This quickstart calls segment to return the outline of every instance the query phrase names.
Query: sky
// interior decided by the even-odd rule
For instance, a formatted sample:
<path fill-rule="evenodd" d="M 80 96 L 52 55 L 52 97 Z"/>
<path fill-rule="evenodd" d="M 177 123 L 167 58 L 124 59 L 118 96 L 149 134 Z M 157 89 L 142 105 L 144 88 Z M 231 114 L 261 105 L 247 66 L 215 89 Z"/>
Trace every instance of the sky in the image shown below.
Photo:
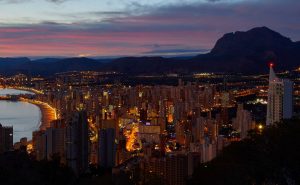
<path fill-rule="evenodd" d="M 22 56 L 35 57 L 54 56 L 77 57 L 100 57 L 123 56 L 151 56 L 155 55 L 172 56 L 194 55 L 210 51 L 218 39 L 227 32 L 246 31 L 254 27 L 266 26 L 296 41 L 300 41 L 300 0 L 295 0 L 0 0 L 0 57 L 17 57 Z"/>

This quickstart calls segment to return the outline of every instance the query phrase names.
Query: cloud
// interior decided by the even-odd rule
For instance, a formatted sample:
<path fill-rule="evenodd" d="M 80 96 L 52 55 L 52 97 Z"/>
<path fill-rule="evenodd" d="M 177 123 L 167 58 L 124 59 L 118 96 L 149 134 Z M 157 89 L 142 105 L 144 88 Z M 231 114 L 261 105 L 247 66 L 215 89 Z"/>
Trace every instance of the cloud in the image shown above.
<path fill-rule="evenodd" d="M 207 2 L 217 2 L 222 0 L 207 0 Z"/>
<path fill-rule="evenodd" d="M 47 1 L 55 3 L 62 3 L 67 1 L 69 0 L 47 0 Z"/>
<path fill-rule="evenodd" d="M 0 4 L 1 2 L 4 3 L 24 3 L 29 2 L 34 0 L 0 0 Z M 54 3 L 62 3 L 70 0 L 43 0 L 46 1 Z"/>
<path fill-rule="evenodd" d="M 194 56 L 202 53 L 206 53 L 210 50 L 200 49 L 166 49 L 162 50 L 154 50 L 142 53 L 144 54 L 143 55 L 150 55 L 169 56 Z"/>
<path fill-rule="evenodd" d="M 70 23 L 64 23 L 53 21 L 43 21 L 38 24 L 22 25 L 15 26 L 9 25 L 0 27 L 0 55 L 28 55 L 32 56 L 36 55 L 40 56 L 44 55 L 48 56 L 55 55 L 76 56 L 82 53 L 88 53 L 95 56 L 130 55 L 161 55 L 170 54 L 170 55 L 207 52 L 213 47 L 218 38 L 228 32 L 233 32 L 238 30 L 243 31 L 259 26 L 267 26 L 295 40 L 300 40 L 300 27 L 297 17 L 300 17 L 300 2 L 295 0 L 288 0 L 282 1 L 278 0 L 252 1 L 248 0 L 231 2 L 224 0 L 217 1 L 219 2 L 176 4 L 169 4 L 161 6 L 151 6 L 140 4 L 130 10 L 114 11 L 95 11 L 80 13 L 74 12 L 74 14 L 60 15 L 74 17 L 73 20 L 78 20 Z"/>

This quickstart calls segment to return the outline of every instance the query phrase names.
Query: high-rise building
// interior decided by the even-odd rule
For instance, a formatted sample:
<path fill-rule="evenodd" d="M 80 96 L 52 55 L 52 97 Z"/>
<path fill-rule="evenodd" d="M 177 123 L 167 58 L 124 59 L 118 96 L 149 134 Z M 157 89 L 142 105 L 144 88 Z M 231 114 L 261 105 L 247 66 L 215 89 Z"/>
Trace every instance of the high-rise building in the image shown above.
<path fill-rule="evenodd" d="M 254 129 L 255 125 L 252 118 L 251 112 L 248 111 L 244 109 L 243 104 L 238 104 L 237 112 L 236 116 L 237 117 L 233 119 L 233 128 L 240 133 L 241 140 L 247 137 L 248 133 L 249 130 Z"/>
<path fill-rule="evenodd" d="M 6 152 L 12 150 L 13 148 L 13 127 L 3 127 L 0 123 L 0 153 Z"/>
<path fill-rule="evenodd" d="M 159 177 L 160 177 L 161 184 L 165 183 L 166 175 L 166 158 L 162 158 L 152 157 L 147 160 L 144 160 L 143 162 L 146 177 L 148 175 L 150 175 L 154 174 Z"/>
<path fill-rule="evenodd" d="M 47 142 L 46 138 L 45 131 L 34 131 L 32 135 L 32 138 L 33 148 L 37 161 L 44 160 L 47 158 Z"/>
<path fill-rule="evenodd" d="M 203 144 L 201 144 L 201 162 L 204 163 L 208 162 L 215 158 L 217 154 L 217 143 L 211 143 L 208 138 L 205 138 L 205 140 Z"/>
<path fill-rule="evenodd" d="M 187 183 L 188 173 L 188 156 L 183 154 L 169 154 L 166 158 L 166 176 L 167 184 L 178 185 L 184 185 Z"/>
<path fill-rule="evenodd" d="M 273 64 L 270 64 L 269 83 L 268 98 L 267 113 L 266 124 L 268 125 L 272 125 L 279 122 L 283 119 L 290 119 L 293 115 L 293 82 L 287 79 L 281 79 L 277 77 L 273 69 Z"/>
<path fill-rule="evenodd" d="M 69 121 L 66 128 L 66 160 L 68 166 L 70 167 L 78 174 L 85 172 L 88 168 L 88 128 L 87 115 L 85 111 L 80 111 L 73 113 L 72 117 Z"/>
<path fill-rule="evenodd" d="M 111 128 L 106 128 L 108 129 L 102 129 L 100 130 L 99 139 L 99 156 L 100 166 L 107 168 L 111 168 L 115 166 L 116 151 L 115 134 L 115 129 Z"/>
<path fill-rule="evenodd" d="M 46 132 L 45 132 L 47 140 L 47 159 L 50 160 L 54 158 L 52 157 L 60 157 L 61 162 L 64 162 L 65 144 L 65 128 L 59 127 L 49 127 L 51 128 L 47 128 Z"/>

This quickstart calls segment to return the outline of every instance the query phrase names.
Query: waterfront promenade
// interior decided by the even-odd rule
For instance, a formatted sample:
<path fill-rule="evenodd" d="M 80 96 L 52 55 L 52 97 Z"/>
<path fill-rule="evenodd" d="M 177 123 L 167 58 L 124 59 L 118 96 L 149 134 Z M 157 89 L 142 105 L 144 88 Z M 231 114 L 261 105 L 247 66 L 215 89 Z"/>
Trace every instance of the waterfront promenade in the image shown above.
<path fill-rule="evenodd" d="M 50 122 L 56 119 L 57 119 L 56 110 L 48 104 L 47 103 L 35 100 L 22 97 L 18 96 L 20 95 L 17 95 L 13 96 L 0 96 L 0 100 L 6 100 L 11 101 L 9 100 L 16 101 L 21 101 L 33 104 L 39 107 L 39 108 L 41 112 L 41 117 L 39 129 L 42 130 L 46 130 L 46 128 L 50 127 Z M 42 92 L 31 88 L 17 87 L 7 87 L 5 88 L 12 89 L 21 90 L 26 91 L 37 94 L 42 94 Z"/>
<path fill-rule="evenodd" d="M 46 128 L 50 127 L 50 122 L 56 119 L 57 119 L 56 110 L 53 108 L 48 104 L 44 102 L 33 100 L 21 98 L 20 101 L 22 101 L 30 103 L 35 105 L 39 107 L 41 111 L 42 116 L 41 119 L 40 130 L 46 130 Z"/>
<path fill-rule="evenodd" d="M 33 88 L 24 87 L 18 86 L 7 86 L 4 88 L 10 89 L 14 89 L 19 90 L 26 91 L 36 94 L 43 94 L 43 91 L 38 90 Z M 0 88 L 1 90 L 1 85 Z"/>

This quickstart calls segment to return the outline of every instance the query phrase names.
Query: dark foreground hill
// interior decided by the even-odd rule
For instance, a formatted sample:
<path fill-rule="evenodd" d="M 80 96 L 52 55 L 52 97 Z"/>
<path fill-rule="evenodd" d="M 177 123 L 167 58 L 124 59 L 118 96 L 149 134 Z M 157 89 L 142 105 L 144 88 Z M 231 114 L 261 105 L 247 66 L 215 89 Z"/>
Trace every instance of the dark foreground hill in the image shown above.
<path fill-rule="evenodd" d="M 174 58 L 152 57 L 128 57 L 105 61 L 86 58 L 71 58 L 63 59 L 47 58 L 33 61 L 26 58 L 0 58 L 0 74 L 10 75 L 11 74 L 22 73 L 34 75 L 52 75 L 56 73 L 76 70 L 79 71 L 87 70 L 102 71 L 113 71 L 131 75 L 142 74 L 160 74 L 173 73 L 188 74 L 198 72 L 225 72 L 246 73 L 250 74 L 267 72 L 267 65 L 270 60 L 276 63 L 276 69 L 280 71 L 285 70 L 290 70 L 300 66 L 300 42 L 294 42 L 278 33 L 266 27 L 258 27 L 245 32 L 228 33 L 218 40 L 211 52 L 193 57 L 189 58 Z"/>
<path fill-rule="evenodd" d="M 104 185 L 113 185 L 112 180 L 110 172 L 101 169 L 97 170 L 94 167 L 94 170 L 90 170 L 90 173 L 77 177 L 68 167 L 59 164 L 59 160 L 58 158 L 51 161 L 36 161 L 24 151 L 20 150 L 21 151 L 14 151 L 5 153 L 0 155 L 0 184 L 3 185 L 88 185 L 95 185 L 99 184 Z"/>
<path fill-rule="evenodd" d="M 255 132 L 250 133 L 251 138 L 235 143 L 224 149 L 222 153 L 215 159 L 209 163 L 203 165 L 196 169 L 192 178 L 188 182 L 189 185 L 278 185 L 293 185 L 300 184 L 300 120 L 287 120 L 277 126 L 272 127 L 264 130 L 262 134 Z M 104 171 L 91 171 L 91 173 L 78 178 L 73 174 L 71 170 L 63 166 L 59 165 L 58 160 L 50 161 L 36 161 L 31 159 L 25 152 L 19 151 L 0 154 L 0 180 L 1 184 L 10 185 L 23 185 L 32 184 L 55 185 L 82 185 L 89 184 L 93 185 L 100 184 L 104 185 L 108 184 L 112 184 L 111 174 Z"/>
<path fill-rule="evenodd" d="M 251 138 L 231 145 L 224 150 L 221 155 L 209 163 L 203 165 L 197 169 L 189 183 L 191 185 L 201 184 L 202 185 L 231 185 L 235 184 L 240 185 L 293 185 L 300 184 L 300 134 L 300 120 L 291 120 L 283 122 L 276 127 L 266 129 L 261 135 L 259 134 L 252 133 Z"/>

